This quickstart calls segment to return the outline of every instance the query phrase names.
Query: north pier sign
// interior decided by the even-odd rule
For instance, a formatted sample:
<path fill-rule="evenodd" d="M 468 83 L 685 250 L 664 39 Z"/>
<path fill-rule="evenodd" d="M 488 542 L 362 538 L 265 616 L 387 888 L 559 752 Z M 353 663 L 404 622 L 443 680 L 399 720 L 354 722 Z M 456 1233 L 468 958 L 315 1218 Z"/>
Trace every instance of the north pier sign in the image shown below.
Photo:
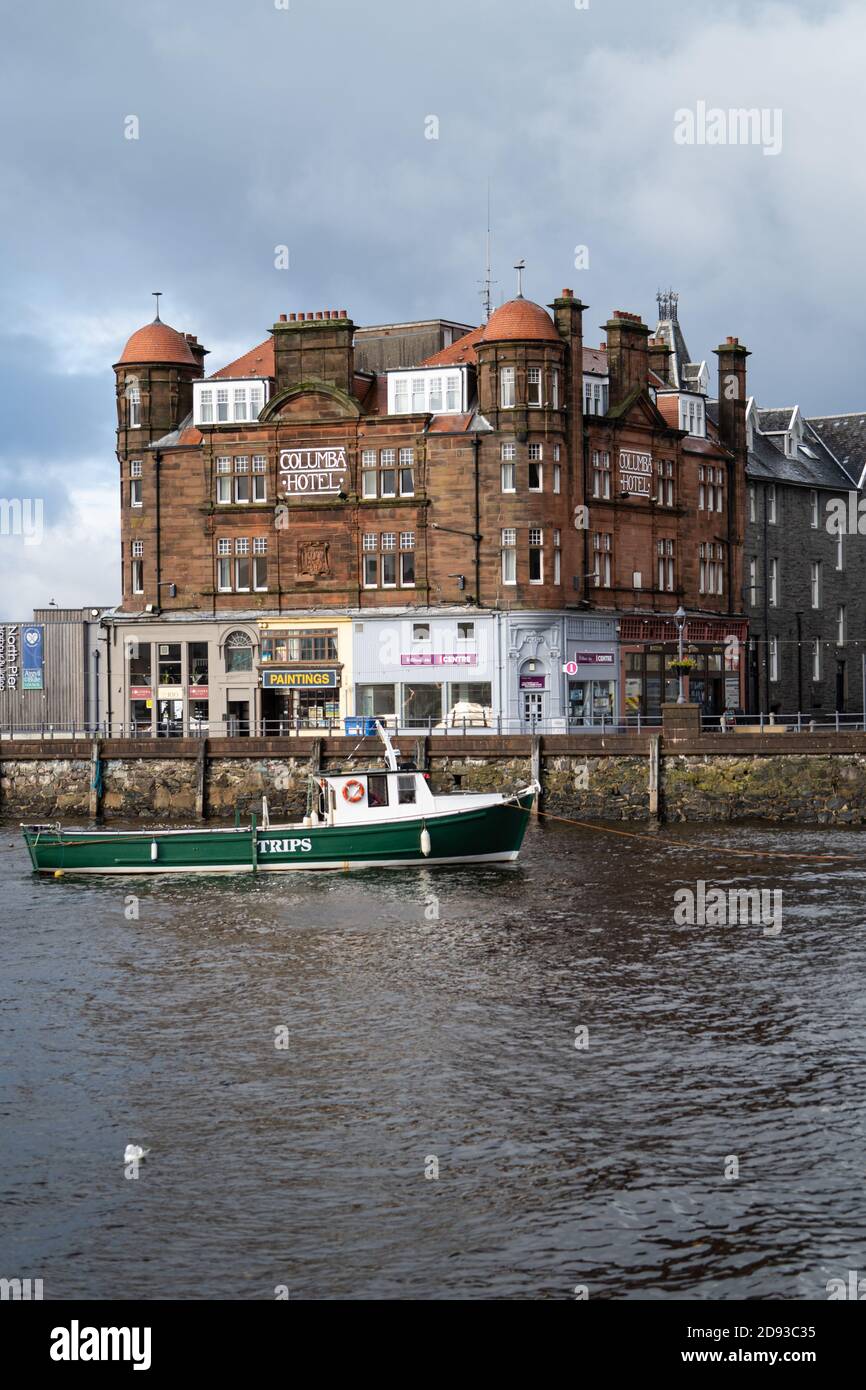
<path fill-rule="evenodd" d="M 279 458 L 279 486 L 286 496 L 312 496 L 316 495 L 335 496 L 347 490 L 348 468 L 345 446 L 336 447 L 287 449 L 281 450 Z"/>

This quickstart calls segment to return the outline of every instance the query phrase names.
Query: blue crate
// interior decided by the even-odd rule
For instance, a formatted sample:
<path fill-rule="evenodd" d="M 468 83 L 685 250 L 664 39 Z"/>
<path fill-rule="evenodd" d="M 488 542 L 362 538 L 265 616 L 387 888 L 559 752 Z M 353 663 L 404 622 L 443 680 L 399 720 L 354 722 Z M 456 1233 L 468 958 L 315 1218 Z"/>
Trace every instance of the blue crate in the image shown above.
<path fill-rule="evenodd" d="M 345 735 L 358 737 L 369 736 L 376 736 L 377 732 L 375 718 L 356 716 L 344 717 Z"/>

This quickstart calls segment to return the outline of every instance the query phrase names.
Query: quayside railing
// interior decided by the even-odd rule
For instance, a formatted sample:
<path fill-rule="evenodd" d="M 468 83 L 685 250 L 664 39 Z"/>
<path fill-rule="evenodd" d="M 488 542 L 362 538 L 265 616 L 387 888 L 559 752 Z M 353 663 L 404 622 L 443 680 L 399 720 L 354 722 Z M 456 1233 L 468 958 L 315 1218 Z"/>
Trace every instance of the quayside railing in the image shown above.
<path fill-rule="evenodd" d="M 351 716 L 338 719 L 262 719 L 258 720 L 162 721 L 157 727 L 131 722 L 0 723 L 0 740 L 81 740 L 106 739 L 143 740 L 264 738 L 277 739 L 336 737 L 375 737 L 375 717 Z M 662 716 L 637 713 L 617 718 L 601 717 L 596 721 L 555 718 L 512 719 L 492 716 L 485 720 L 468 718 L 445 721 L 435 718 L 399 719 L 393 716 L 380 717 L 383 724 L 398 735 L 435 738 L 569 734 L 617 736 L 656 732 L 662 729 Z M 857 712 L 748 714 L 740 710 L 723 714 L 700 714 L 700 730 L 705 735 L 836 732 L 866 732 L 866 713 Z"/>

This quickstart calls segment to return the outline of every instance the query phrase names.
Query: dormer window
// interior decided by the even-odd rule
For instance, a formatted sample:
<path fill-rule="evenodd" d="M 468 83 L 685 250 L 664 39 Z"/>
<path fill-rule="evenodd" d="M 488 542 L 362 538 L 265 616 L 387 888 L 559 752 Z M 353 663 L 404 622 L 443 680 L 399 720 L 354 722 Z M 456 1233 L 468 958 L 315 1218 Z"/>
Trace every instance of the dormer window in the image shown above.
<path fill-rule="evenodd" d="M 243 381 L 237 380 L 225 385 L 216 385 L 212 383 L 194 383 L 193 401 L 194 423 L 204 425 L 238 422 L 256 422 L 267 398 L 265 382 L 260 379 Z"/>
<path fill-rule="evenodd" d="M 388 410 L 390 414 L 420 414 L 457 413 L 468 408 L 469 388 L 467 378 L 467 369 L 462 367 L 445 372 L 441 369 L 420 369 L 413 372 L 388 371 Z"/>
<path fill-rule="evenodd" d="M 679 404 L 680 429 L 684 430 L 694 437 L 705 437 L 706 432 L 705 413 L 705 403 L 703 397 L 681 394 Z"/>

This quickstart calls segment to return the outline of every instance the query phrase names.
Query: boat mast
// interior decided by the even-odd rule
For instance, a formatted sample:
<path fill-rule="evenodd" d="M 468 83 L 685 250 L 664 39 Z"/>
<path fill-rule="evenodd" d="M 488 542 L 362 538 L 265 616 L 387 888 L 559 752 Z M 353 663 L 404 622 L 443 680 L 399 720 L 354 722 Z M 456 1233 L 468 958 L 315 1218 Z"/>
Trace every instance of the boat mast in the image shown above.
<path fill-rule="evenodd" d="M 395 772 L 398 770 L 398 763 L 397 758 L 398 750 L 393 747 L 390 732 L 377 720 L 376 727 L 385 747 L 385 759 L 389 770 Z"/>

